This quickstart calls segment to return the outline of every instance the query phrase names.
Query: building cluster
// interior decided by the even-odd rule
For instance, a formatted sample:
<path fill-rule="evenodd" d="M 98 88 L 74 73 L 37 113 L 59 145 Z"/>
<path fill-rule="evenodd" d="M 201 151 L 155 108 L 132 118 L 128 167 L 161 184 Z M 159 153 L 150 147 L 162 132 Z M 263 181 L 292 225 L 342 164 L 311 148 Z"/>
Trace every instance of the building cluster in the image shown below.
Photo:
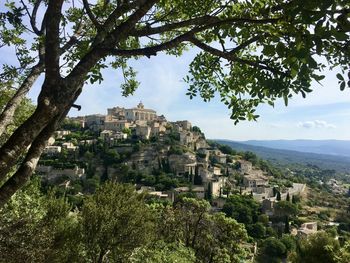
<path fill-rule="evenodd" d="M 295 195 L 300 195 L 305 189 L 305 184 L 294 184 L 290 187 L 280 191 L 277 197 L 275 186 L 270 185 L 268 175 L 261 170 L 254 167 L 251 162 L 240 159 L 236 156 L 225 154 L 215 147 L 210 147 L 198 128 L 193 128 L 191 123 L 187 120 L 171 122 L 166 120 L 164 116 L 158 116 L 155 110 L 147 109 L 141 102 L 135 107 L 130 109 L 119 107 L 107 108 L 107 115 L 94 114 L 82 117 L 73 118 L 74 121 L 79 121 L 82 129 L 88 129 L 97 133 L 102 140 L 120 154 L 128 154 L 129 158 L 123 163 L 133 169 L 150 173 L 155 169 L 163 169 L 177 177 L 187 178 L 188 182 L 192 182 L 192 187 L 186 186 L 179 187 L 166 192 L 159 192 L 145 186 L 139 186 L 141 191 L 147 191 L 154 196 L 174 201 L 179 194 L 191 193 L 200 198 L 211 197 L 218 208 L 223 205 L 225 197 L 232 193 L 238 193 L 252 195 L 254 199 L 262 204 L 263 211 L 267 214 L 273 214 L 275 202 L 289 198 Z M 55 138 L 64 141 L 57 145 L 52 137 L 44 152 L 49 156 L 64 153 L 74 156 L 79 152 L 79 144 L 89 145 L 95 143 L 97 139 L 73 142 L 64 138 L 70 135 L 70 131 L 62 130 L 56 132 Z M 52 166 L 40 164 L 37 169 L 37 173 L 41 174 L 48 180 L 53 180 L 63 175 L 70 177 L 84 177 L 85 170 L 76 166 L 56 168 Z M 141 149 L 135 151 L 135 145 L 125 139 L 148 140 L 154 137 L 158 143 L 145 144 Z M 113 167 L 109 167 L 108 174 L 112 175 L 119 172 Z M 241 179 L 238 183 L 237 174 Z"/>
<path fill-rule="evenodd" d="M 153 136 L 158 136 L 163 132 L 165 132 L 167 122 L 164 116 L 157 116 L 156 111 L 150 109 L 146 109 L 141 101 L 136 107 L 131 108 L 115 107 L 107 109 L 107 115 L 97 114 L 74 118 L 80 122 L 83 128 L 88 128 L 94 131 L 101 133 L 101 137 L 111 142 L 117 140 L 126 139 L 128 136 L 133 135 L 143 139 L 148 139 Z"/>

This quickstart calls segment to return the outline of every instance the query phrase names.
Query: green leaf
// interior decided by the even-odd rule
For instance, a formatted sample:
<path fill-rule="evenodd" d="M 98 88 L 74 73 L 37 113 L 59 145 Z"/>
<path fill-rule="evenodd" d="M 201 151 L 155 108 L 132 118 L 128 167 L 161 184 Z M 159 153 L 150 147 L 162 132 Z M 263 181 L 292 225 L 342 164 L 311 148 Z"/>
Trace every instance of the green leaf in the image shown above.
<path fill-rule="evenodd" d="M 278 55 L 282 57 L 284 54 L 285 47 L 284 47 L 283 43 L 279 42 L 277 45 L 276 50 Z"/>
<path fill-rule="evenodd" d="M 340 89 L 342 92 L 345 88 L 345 82 L 342 82 L 340 85 Z"/>
<path fill-rule="evenodd" d="M 339 73 L 335 75 L 337 76 L 336 77 L 340 80 L 344 81 L 344 80 L 343 76 Z"/>

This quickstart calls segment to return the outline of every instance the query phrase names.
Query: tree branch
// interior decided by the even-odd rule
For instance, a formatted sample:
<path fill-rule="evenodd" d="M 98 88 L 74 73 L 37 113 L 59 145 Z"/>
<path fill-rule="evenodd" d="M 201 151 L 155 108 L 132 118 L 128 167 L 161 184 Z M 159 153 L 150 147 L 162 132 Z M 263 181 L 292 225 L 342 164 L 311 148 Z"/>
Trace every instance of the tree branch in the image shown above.
<path fill-rule="evenodd" d="M 28 75 L 23 82 L 14 95 L 8 102 L 5 107 L 0 116 L 0 136 L 4 133 L 8 125 L 12 122 L 15 111 L 20 103 L 28 92 L 34 83 L 42 72 L 44 68 L 44 67 L 43 63 L 39 62 L 38 64 L 33 67 Z"/>
<path fill-rule="evenodd" d="M 115 25 L 118 18 L 138 5 L 137 1 L 135 1 L 131 3 L 127 2 L 123 4 L 119 3 L 117 8 L 111 13 L 103 24 L 103 25 L 98 28 L 99 29 L 94 41 L 93 42 L 92 46 L 95 46 L 103 41 L 108 34 L 113 28 Z"/>
<path fill-rule="evenodd" d="M 133 36 L 137 36 L 140 37 L 144 36 L 164 33 L 172 30 L 190 26 L 201 26 L 206 29 L 214 26 L 218 26 L 228 24 L 242 23 L 259 24 L 264 24 L 275 23 L 281 20 L 281 18 L 259 19 L 243 18 L 239 18 L 221 19 L 217 17 L 207 15 L 204 16 L 187 20 L 157 27 L 146 27 L 136 30 L 130 34 Z"/>
<path fill-rule="evenodd" d="M 98 21 L 90 8 L 90 3 L 89 5 L 88 0 L 82 0 L 84 8 L 85 9 L 88 16 L 91 21 L 95 26 L 98 30 L 101 26 L 101 25 Z"/>
<path fill-rule="evenodd" d="M 60 50 L 59 43 L 60 43 L 59 34 L 60 34 L 59 29 L 61 17 L 62 16 L 61 11 L 64 0 L 50 0 L 48 3 L 48 7 L 45 15 L 46 19 L 45 24 L 46 31 L 45 46 L 45 66 L 46 76 L 45 81 L 49 81 L 53 85 L 60 76 L 59 67 Z"/>
<path fill-rule="evenodd" d="M 128 33 L 134 28 L 136 24 L 152 7 L 158 0 L 146 0 L 144 4 L 140 8 L 130 15 L 128 19 L 115 28 L 110 34 L 109 32 L 107 36 L 100 45 L 92 45 L 92 49 L 85 55 L 66 78 L 66 81 L 70 82 L 73 81 L 77 81 L 81 84 L 84 82 L 86 74 L 88 73 L 94 64 L 98 61 L 104 56 L 108 54 L 108 53 L 102 51 L 106 48 L 111 48 L 115 46 L 120 41 L 127 36 Z M 96 40 L 93 42 L 96 44 Z"/>
<path fill-rule="evenodd" d="M 237 62 L 243 64 L 250 65 L 250 66 L 259 68 L 265 70 L 267 70 L 277 75 L 279 75 L 285 77 L 290 77 L 290 75 L 286 73 L 275 68 L 269 66 L 265 64 L 261 64 L 261 62 L 255 61 L 251 61 L 240 58 L 235 55 L 235 53 L 229 52 L 224 52 L 222 51 L 205 44 L 193 36 L 190 40 L 193 44 L 204 51 L 205 51 L 216 56 L 223 58 L 231 62 Z"/>
<path fill-rule="evenodd" d="M 32 28 L 34 31 L 38 36 L 42 35 L 43 31 L 42 33 L 37 27 L 36 24 L 36 20 L 37 12 L 42 1 L 43 0 L 37 0 L 34 4 L 33 11 L 32 9 L 32 14 L 30 18 L 30 21 Z"/>
<path fill-rule="evenodd" d="M 231 50 L 230 49 L 230 53 L 236 53 L 240 51 L 241 50 L 242 50 L 251 44 L 267 36 L 267 34 L 262 34 L 264 35 L 258 35 L 253 37 L 249 39 L 243 43 L 239 45 Z"/>
<path fill-rule="evenodd" d="M 154 46 L 137 49 L 133 49 L 127 50 L 123 49 L 105 48 L 101 48 L 99 49 L 102 53 L 106 55 L 121 56 L 129 57 L 136 56 L 145 56 L 149 58 L 152 56 L 156 56 L 158 52 L 167 50 L 173 48 L 177 46 L 181 43 L 187 41 L 189 41 L 194 33 L 194 30 L 193 30 L 179 36 L 171 40 L 158 45 L 154 45 Z"/>
<path fill-rule="evenodd" d="M 132 14 L 129 17 L 126 21 L 122 23 L 113 30 L 108 36 L 105 40 L 103 44 L 105 46 L 109 46 L 114 45 L 127 35 L 134 28 L 136 24 L 153 6 L 156 3 L 161 0 L 145 0 L 143 4 Z"/>

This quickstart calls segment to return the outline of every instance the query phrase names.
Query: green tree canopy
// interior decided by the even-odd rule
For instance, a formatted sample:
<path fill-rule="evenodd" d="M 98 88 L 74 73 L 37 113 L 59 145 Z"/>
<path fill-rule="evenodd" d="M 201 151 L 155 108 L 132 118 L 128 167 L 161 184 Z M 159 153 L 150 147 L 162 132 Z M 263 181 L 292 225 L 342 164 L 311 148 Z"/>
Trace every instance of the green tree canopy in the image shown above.
<path fill-rule="evenodd" d="M 155 56 L 160 52 L 179 57 L 187 48 L 196 47 L 198 51 L 189 68 L 189 74 L 184 79 L 188 84 L 188 94 L 191 98 L 198 95 L 207 101 L 217 95 L 232 110 L 231 117 L 235 122 L 246 119 L 255 120 L 258 116 L 254 110 L 261 103 L 273 104 L 276 99 L 283 98 L 286 104 L 292 95 L 301 94 L 304 98 L 310 90 L 311 81 L 320 81 L 325 77 L 319 73 L 327 67 L 340 69 L 337 76 L 341 90 L 349 85 L 349 0 L 248 0 L 244 1 L 150 0 L 134 0 L 130 1 L 116 0 L 103 1 L 27 0 L 19 1 L 7 0 L 0 14 L 0 47 L 13 46 L 15 60 L 3 65 L 0 74 L 0 82 L 5 83 L 14 93 L 0 115 L 0 135 L 11 122 L 16 108 L 41 74 L 44 80 L 38 97 L 36 109 L 0 148 L 0 181 L 5 181 L 0 190 L 0 204 L 4 204 L 28 179 L 32 173 L 48 139 L 74 104 L 86 82 L 101 82 L 103 78 L 102 70 L 110 66 L 118 70 L 125 80 L 121 85 L 123 95 L 133 94 L 139 84 L 134 69 L 127 64 L 130 59 Z M 24 158 L 16 173 L 10 179 L 4 180 L 11 169 L 24 153 Z"/>
<path fill-rule="evenodd" d="M 298 246 L 298 252 L 291 262 L 300 263 L 308 263 L 315 262 L 316 257 L 319 263 L 325 263 L 342 262 L 340 257 L 338 262 L 337 260 L 336 253 L 339 253 L 340 246 L 338 241 L 331 236 L 325 232 L 320 232 L 310 236 L 306 239 L 301 239 Z"/>
<path fill-rule="evenodd" d="M 233 218 L 237 220 L 238 222 L 246 224 L 251 224 L 256 222 L 258 218 L 259 210 L 259 205 L 252 197 L 245 195 L 230 195 L 225 204 L 222 211 L 228 216 Z"/>
<path fill-rule="evenodd" d="M 132 253 L 134 249 L 143 245 L 147 245 L 152 239 L 152 231 L 153 225 L 151 222 L 151 216 L 150 212 L 143 201 L 143 196 L 136 193 L 131 185 L 122 185 L 110 183 L 106 183 L 97 190 L 96 194 L 85 199 L 81 214 L 82 238 L 82 243 L 88 257 L 91 262 L 103 262 L 108 259 L 111 262 L 124 262 Z"/>

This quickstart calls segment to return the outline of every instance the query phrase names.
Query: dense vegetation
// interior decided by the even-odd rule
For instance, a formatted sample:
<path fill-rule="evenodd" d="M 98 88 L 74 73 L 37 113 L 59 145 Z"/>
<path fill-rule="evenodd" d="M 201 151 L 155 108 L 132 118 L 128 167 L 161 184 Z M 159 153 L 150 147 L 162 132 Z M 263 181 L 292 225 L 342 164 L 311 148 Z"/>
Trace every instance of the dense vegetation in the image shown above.
<path fill-rule="evenodd" d="M 111 146 L 100 140 L 94 132 L 75 126 L 73 122 L 65 121 L 61 127 L 70 130 L 70 134 L 60 139 L 56 143 L 73 142 L 77 143 L 88 140 L 95 141 L 90 144 L 80 144 L 79 151 L 73 155 L 65 151 L 55 156 L 43 155 L 39 163 L 61 168 L 69 168 L 72 164 L 86 167 L 86 178 L 61 177 L 53 182 L 41 181 L 40 177 L 36 177 L 5 206 L 0 212 L 0 244 L 1 262 L 156 262 L 206 262 L 210 263 L 235 262 L 279 262 L 283 261 L 299 263 L 312 263 L 317 254 L 322 255 L 322 262 L 346 263 L 350 252 L 350 223 L 348 215 L 349 200 L 346 195 L 334 195 L 326 184 L 320 184 L 319 180 L 328 180 L 330 171 L 325 171 L 313 166 L 297 166 L 293 173 L 282 165 L 278 167 L 250 152 L 237 151 L 226 145 L 210 142 L 210 146 L 218 149 L 232 158 L 239 157 L 251 162 L 270 176 L 270 183 L 275 185 L 277 200 L 281 190 L 296 182 L 308 183 L 309 191 L 308 196 L 293 196 L 277 203 L 273 215 L 264 214 L 261 205 L 250 195 L 243 195 L 239 192 L 232 193 L 225 199 L 225 203 L 220 211 L 212 211 L 213 198 L 207 195 L 205 200 L 196 198 L 194 193 L 180 194 L 173 203 L 155 198 L 145 193 L 139 195 L 131 184 L 155 187 L 156 191 L 170 190 L 180 186 L 193 187 L 198 179 L 197 172 L 180 177 L 174 175 L 166 159 L 158 160 L 158 167 L 149 173 L 124 164 L 133 153 L 137 153 L 148 147 L 160 147 L 164 143 L 172 154 L 183 154 L 190 149 L 180 145 L 177 136 L 170 134 L 170 139 L 160 143 L 155 137 L 149 140 L 127 139 L 116 144 L 129 147 L 130 152 L 119 153 Z M 292 229 L 297 229 L 303 222 L 318 221 L 320 231 L 306 239 L 292 235 Z M 112 177 L 108 174 L 109 168 L 116 169 L 118 176 Z M 238 172 L 233 174 L 238 185 L 242 179 Z M 328 226 L 330 220 L 335 220 L 340 225 Z M 309 211 L 310 207 L 319 208 L 317 212 Z M 70 181 L 70 186 L 66 188 L 65 181 Z M 231 191 L 225 188 L 223 194 Z"/>

